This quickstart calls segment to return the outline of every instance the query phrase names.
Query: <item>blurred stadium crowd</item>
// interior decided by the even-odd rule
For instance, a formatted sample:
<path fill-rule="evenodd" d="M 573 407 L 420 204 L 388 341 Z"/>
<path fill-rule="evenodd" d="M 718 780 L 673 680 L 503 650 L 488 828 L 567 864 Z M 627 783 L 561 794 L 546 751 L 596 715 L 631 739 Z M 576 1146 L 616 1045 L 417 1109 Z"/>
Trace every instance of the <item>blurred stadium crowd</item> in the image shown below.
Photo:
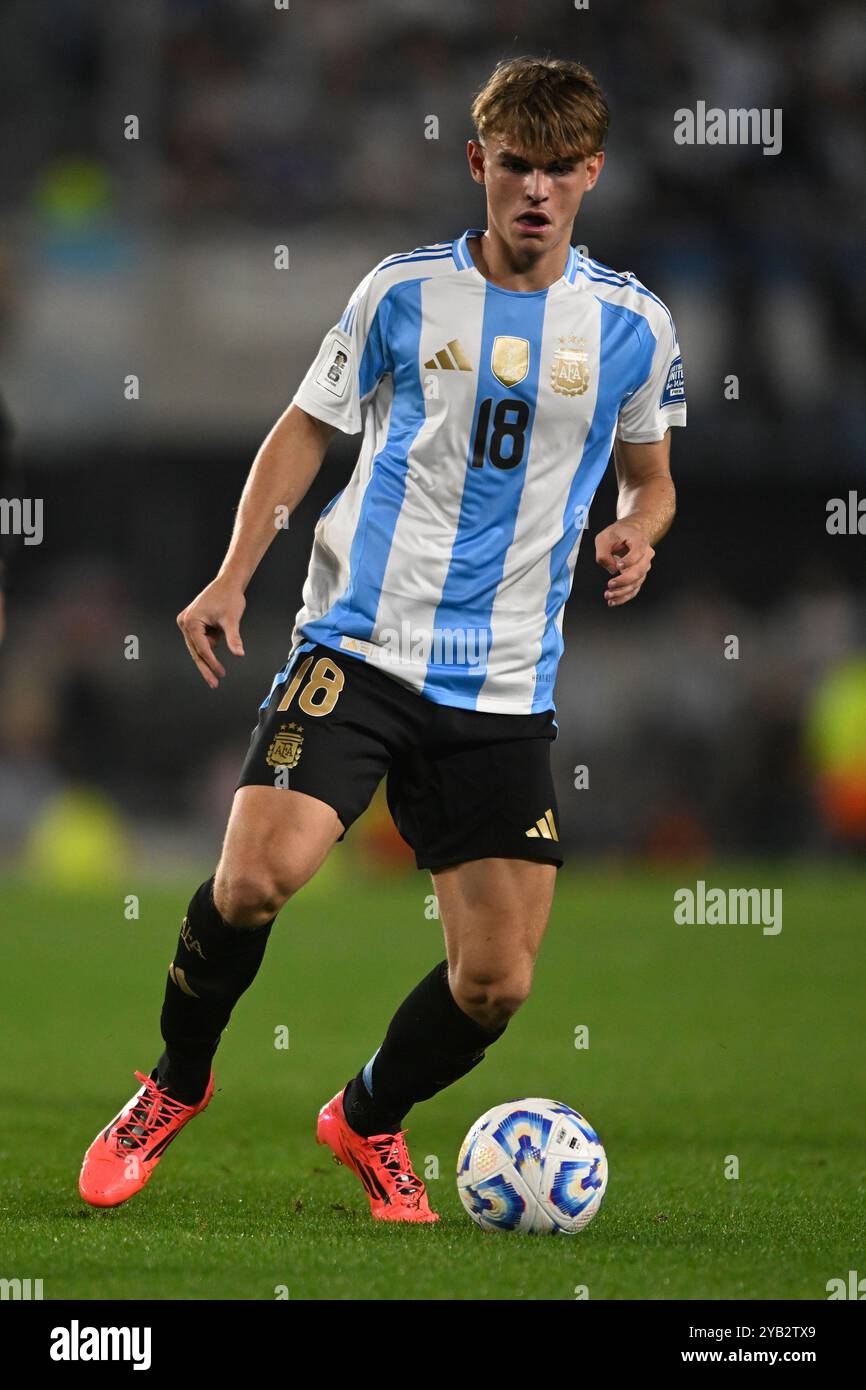
<path fill-rule="evenodd" d="M 464 167 L 470 97 L 499 58 L 529 51 L 583 59 L 599 76 L 614 113 L 603 180 L 580 214 L 575 236 L 598 260 L 633 271 L 672 306 L 683 345 L 691 424 L 673 448 L 682 511 L 643 596 L 609 621 L 587 539 L 566 624 L 567 649 L 557 686 L 560 805 L 564 837 L 591 852 L 659 854 L 816 850 L 866 841 L 866 632 L 861 537 L 827 537 L 824 505 L 863 478 L 866 19 L 858 3 L 778 0 L 600 1 L 580 11 L 568 0 L 378 0 L 365 6 L 322 0 L 277 10 L 269 0 L 67 0 L 38 6 L 7 0 L 0 23 L 0 385 L 14 423 L 21 487 L 45 500 L 45 541 L 10 555 L 9 635 L 0 650 L 0 850 L 15 857 L 64 787 L 92 786 L 135 823 L 196 830 L 213 843 L 260 699 L 284 657 L 318 510 L 340 486 L 354 458 L 352 441 L 337 441 L 313 490 L 251 588 L 247 665 L 214 700 L 189 665 L 172 619 L 216 570 L 250 459 L 360 277 L 386 253 L 454 236 L 483 219 L 483 204 Z M 782 153 L 766 157 L 756 146 L 687 147 L 673 142 L 675 110 L 706 105 L 782 109 Z M 608 481 L 597 501 L 590 529 L 606 524 L 615 500 Z M 573 767 L 590 765 L 590 791 L 574 789 Z M 141 658 L 124 660 L 123 638 L 140 635 Z M 289 271 L 274 271 L 274 246 L 289 247 Z M 740 636 L 739 660 L 722 657 L 726 635 Z M 123 394 L 128 373 L 140 380 L 138 400 Z"/>

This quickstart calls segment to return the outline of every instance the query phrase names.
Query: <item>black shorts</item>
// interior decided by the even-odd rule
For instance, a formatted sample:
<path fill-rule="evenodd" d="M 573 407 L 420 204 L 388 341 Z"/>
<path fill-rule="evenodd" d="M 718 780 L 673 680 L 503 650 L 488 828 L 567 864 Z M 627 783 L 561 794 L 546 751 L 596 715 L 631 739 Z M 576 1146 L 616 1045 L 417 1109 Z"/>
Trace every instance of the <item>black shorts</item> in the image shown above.
<path fill-rule="evenodd" d="M 289 788 L 316 797 L 335 809 L 346 831 L 369 804 L 382 778 L 387 774 L 387 802 L 398 831 L 415 852 L 417 867 L 434 871 L 483 856 L 524 858 L 563 865 L 558 835 L 558 811 L 550 767 L 550 745 L 558 733 L 552 711 L 521 715 L 480 712 L 432 702 L 366 661 L 319 644 L 310 651 L 295 653 L 262 709 L 237 786 L 266 785 Z"/>

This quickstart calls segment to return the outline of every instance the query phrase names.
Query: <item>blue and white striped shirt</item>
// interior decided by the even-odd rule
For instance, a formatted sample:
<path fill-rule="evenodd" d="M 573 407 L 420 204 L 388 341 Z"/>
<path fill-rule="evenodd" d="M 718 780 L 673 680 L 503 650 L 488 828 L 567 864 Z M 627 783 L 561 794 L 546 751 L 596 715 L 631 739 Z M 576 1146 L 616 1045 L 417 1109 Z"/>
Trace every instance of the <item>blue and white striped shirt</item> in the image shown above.
<path fill-rule="evenodd" d="M 476 710 L 519 714 L 553 709 L 556 671 L 563 648 L 562 616 L 589 507 L 609 461 L 614 440 L 655 441 L 686 418 L 681 357 L 671 313 L 630 272 L 619 274 L 571 249 L 564 276 L 552 286 L 535 292 L 510 291 L 490 284 L 473 264 L 466 241 L 482 233 L 474 228 L 456 240 L 385 258 L 359 285 L 339 322 L 330 330 L 293 400 L 301 409 L 349 434 L 364 430 L 361 451 L 349 482 L 319 517 L 290 656 L 317 643 L 376 665 L 432 701 Z"/>

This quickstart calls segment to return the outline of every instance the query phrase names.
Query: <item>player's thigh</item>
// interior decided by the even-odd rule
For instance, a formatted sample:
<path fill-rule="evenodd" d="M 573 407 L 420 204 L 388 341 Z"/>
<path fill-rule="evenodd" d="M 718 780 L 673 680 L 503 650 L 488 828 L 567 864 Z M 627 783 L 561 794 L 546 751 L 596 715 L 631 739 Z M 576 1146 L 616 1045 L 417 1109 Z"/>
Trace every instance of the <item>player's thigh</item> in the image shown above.
<path fill-rule="evenodd" d="M 509 992 L 515 1004 L 528 994 L 534 966 L 550 914 L 557 872 L 555 864 L 514 857 L 492 857 L 472 860 L 434 872 L 433 877 L 446 944 L 452 987 L 458 990 L 497 990 Z"/>
<path fill-rule="evenodd" d="M 261 708 L 237 785 L 214 893 L 218 908 L 225 917 L 229 908 L 236 914 L 229 920 L 257 922 L 272 914 L 315 873 L 330 850 L 367 807 L 391 760 L 393 745 L 407 741 L 405 695 L 396 682 L 354 657 L 343 657 L 318 644 L 309 652 L 297 652 L 278 676 Z"/>
<path fill-rule="evenodd" d="M 252 905 L 257 898 L 286 900 L 314 875 L 345 829 L 333 807 L 313 796 L 287 788 L 247 785 L 236 790 L 216 874 L 214 891 L 215 899 L 243 899 L 244 905 Z"/>

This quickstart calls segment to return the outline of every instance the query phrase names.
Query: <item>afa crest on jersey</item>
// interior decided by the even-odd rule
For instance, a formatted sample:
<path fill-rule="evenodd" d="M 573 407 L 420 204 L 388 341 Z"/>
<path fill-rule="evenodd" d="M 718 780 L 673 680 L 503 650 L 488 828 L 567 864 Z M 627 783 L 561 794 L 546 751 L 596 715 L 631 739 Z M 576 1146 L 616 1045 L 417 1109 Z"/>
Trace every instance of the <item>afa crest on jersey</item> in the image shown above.
<path fill-rule="evenodd" d="M 559 394 L 572 397 L 584 394 L 590 385 L 589 354 L 582 339 L 572 337 L 568 339 L 560 338 L 560 345 L 555 352 L 551 368 L 551 383 L 553 390 Z"/>

